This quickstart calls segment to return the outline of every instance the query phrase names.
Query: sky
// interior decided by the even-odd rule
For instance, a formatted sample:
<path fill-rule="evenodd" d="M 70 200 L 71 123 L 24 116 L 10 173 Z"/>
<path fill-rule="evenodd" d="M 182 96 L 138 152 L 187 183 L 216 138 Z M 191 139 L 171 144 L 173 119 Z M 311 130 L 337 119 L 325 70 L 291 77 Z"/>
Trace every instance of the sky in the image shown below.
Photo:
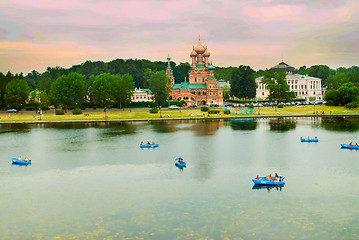
<path fill-rule="evenodd" d="M 35 70 L 41 73 L 45 71 L 48 66 L 68 68 L 74 65 L 83 63 L 87 60 L 108 62 L 115 59 L 147 59 L 153 61 L 166 61 L 168 53 L 176 64 L 192 61 L 189 56 L 200 35 L 201 43 L 208 46 L 213 65 L 223 67 L 249 65 L 255 70 L 269 68 L 283 61 L 296 68 L 322 64 L 327 65 L 332 68 L 359 66 L 359 0 L 195 0 L 49 0 L 0 0 L 0 72 L 27 73 Z"/>

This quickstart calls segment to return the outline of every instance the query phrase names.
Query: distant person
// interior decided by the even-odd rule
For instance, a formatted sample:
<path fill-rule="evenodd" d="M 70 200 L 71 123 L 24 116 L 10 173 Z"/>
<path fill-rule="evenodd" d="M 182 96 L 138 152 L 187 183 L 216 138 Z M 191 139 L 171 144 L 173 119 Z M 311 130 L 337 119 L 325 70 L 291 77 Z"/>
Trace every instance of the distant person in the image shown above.
<path fill-rule="evenodd" d="M 149 141 L 148 140 L 147 145 L 151 145 Z"/>
<path fill-rule="evenodd" d="M 256 179 L 259 180 L 259 176 L 257 175 Z"/>
<path fill-rule="evenodd" d="M 21 158 L 21 155 L 18 159 L 19 161 L 23 160 Z"/>
<path fill-rule="evenodd" d="M 352 141 L 351 143 L 350 141 L 349 146 L 353 146 Z"/>
<path fill-rule="evenodd" d="M 278 178 L 278 174 L 276 172 L 275 174 L 275 178 Z"/>
<path fill-rule="evenodd" d="M 317 139 L 317 136 L 315 136 L 315 139 Z"/>
<path fill-rule="evenodd" d="M 28 158 L 25 158 L 25 161 L 28 162 Z"/>
<path fill-rule="evenodd" d="M 358 143 L 356 143 L 355 146 L 358 146 Z"/>

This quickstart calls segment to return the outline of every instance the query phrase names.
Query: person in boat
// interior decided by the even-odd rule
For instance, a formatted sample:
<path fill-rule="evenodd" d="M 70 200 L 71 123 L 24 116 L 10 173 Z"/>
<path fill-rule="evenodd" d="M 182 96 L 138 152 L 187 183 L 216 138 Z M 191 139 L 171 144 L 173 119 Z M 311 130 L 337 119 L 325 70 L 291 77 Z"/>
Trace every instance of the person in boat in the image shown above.
<path fill-rule="evenodd" d="M 282 182 L 282 177 L 280 175 L 279 180 L 279 182 Z"/>
<path fill-rule="evenodd" d="M 278 178 L 278 174 L 276 172 L 275 174 L 275 178 Z"/>
<path fill-rule="evenodd" d="M 147 145 L 151 145 L 151 144 L 148 140 Z"/>
<path fill-rule="evenodd" d="M 315 139 L 317 139 L 317 136 L 315 136 Z"/>
<path fill-rule="evenodd" d="M 308 137 L 308 141 L 310 139 L 309 135 Z"/>
<path fill-rule="evenodd" d="M 353 146 L 352 141 L 351 143 L 350 141 L 349 146 Z"/>
<path fill-rule="evenodd" d="M 152 141 L 152 145 L 155 145 L 154 141 L 153 143 Z"/>
<path fill-rule="evenodd" d="M 257 175 L 256 179 L 259 180 L 259 176 Z"/>
<path fill-rule="evenodd" d="M 25 161 L 28 162 L 29 161 L 28 158 L 25 158 Z"/>
<path fill-rule="evenodd" d="M 18 159 L 20 162 L 22 160 L 20 155 Z"/>
<path fill-rule="evenodd" d="M 355 146 L 359 146 L 357 142 L 355 145 Z"/>
<path fill-rule="evenodd" d="M 141 141 L 140 145 L 143 145 L 143 141 Z"/>
<path fill-rule="evenodd" d="M 183 162 L 183 158 L 179 157 L 178 160 L 179 158 L 178 162 L 182 164 Z"/>
<path fill-rule="evenodd" d="M 300 137 L 301 141 L 303 138 L 304 137 Z"/>

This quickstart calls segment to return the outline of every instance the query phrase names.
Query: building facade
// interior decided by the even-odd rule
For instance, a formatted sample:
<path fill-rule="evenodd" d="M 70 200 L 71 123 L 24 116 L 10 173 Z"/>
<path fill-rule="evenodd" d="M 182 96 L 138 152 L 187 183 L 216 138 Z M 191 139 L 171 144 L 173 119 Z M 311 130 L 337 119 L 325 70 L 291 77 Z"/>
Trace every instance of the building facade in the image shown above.
<path fill-rule="evenodd" d="M 168 64 L 166 73 L 168 77 L 169 77 L 172 89 L 170 95 L 171 100 L 185 101 L 187 106 L 192 105 L 213 105 L 211 104 L 223 105 L 223 91 L 214 75 L 215 68 L 209 60 L 210 54 L 208 51 L 207 46 L 204 47 L 201 43 L 199 38 L 196 46 L 194 46 L 190 55 L 192 62 L 190 72 L 189 70 L 188 82 L 186 81 L 176 84 L 170 64 L 171 57 L 167 56 Z"/>
<path fill-rule="evenodd" d="M 270 69 L 274 71 L 283 70 L 287 72 L 286 80 L 289 86 L 291 91 L 295 92 L 297 98 L 302 98 L 308 101 L 312 99 L 318 100 L 322 100 L 325 93 L 325 91 L 322 87 L 321 78 L 311 77 L 307 75 L 293 74 L 294 68 L 283 62 L 280 63 Z M 261 83 L 263 76 L 255 79 L 257 85 L 256 94 L 256 99 L 266 99 L 269 95 L 269 90 L 266 89 L 266 84 Z"/>
<path fill-rule="evenodd" d="M 154 97 L 151 91 L 148 89 L 135 88 L 135 91 L 133 91 L 133 95 L 131 97 L 131 101 L 134 102 L 152 102 L 154 101 Z"/>

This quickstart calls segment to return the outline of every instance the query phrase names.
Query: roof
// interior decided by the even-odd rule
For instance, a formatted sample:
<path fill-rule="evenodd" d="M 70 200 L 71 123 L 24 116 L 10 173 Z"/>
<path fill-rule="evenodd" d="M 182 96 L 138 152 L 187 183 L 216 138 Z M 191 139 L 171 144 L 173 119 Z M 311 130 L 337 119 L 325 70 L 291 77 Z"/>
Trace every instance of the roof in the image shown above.
<path fill-rule="evenodd" d="M 287 74 L 286 76 L 286 80 L 320 80 L 322 79 L 314 77 L 298 74 Z M 259 77 L 255 79 L 257 82 L 262 80 L 263 78 L 263 76 L 262 76 L 260 77 Z"/>
<path fill-rule="evenodd" d="M 271 70 L 281 70 L 290 71 L 294 71 L 294 67 L 291 66 L 283 62 L 282 62 L 277 65 L 271 68 Z"/>
<path fill-rule="evenodd" d="M 206 89 L 206 84 L 192 84 L 188 82 L 183 82 L 179 84 L 174 84 L 172 88 L 175 89 Z"/>

